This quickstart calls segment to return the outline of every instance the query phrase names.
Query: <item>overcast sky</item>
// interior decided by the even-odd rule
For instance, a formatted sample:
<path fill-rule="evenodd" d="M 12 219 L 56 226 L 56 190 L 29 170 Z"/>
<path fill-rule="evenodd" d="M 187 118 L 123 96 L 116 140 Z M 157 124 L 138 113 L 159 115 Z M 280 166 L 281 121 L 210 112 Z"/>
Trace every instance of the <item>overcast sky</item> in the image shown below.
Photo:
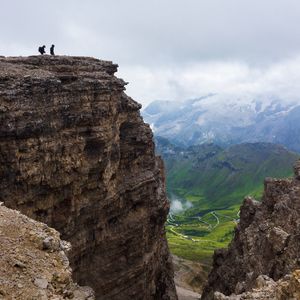
<path fill-rule="evenodd" d="M 26 0 L 0 0 L 0 55 L 31 55 L 37 53 L 37 46 L 44 44 L 48 46 L 55 43 L 57 54 L 92 56 L 113 61 L 120 65 L 118 75 L 130 83 L 127 89 L 129 95 L 145 105 L 154 100 L 160 99 L 177 100 L 200 96 L 207 93 L 270 93 L 286 98 L 300 96 L 300 0 L 116 0 L 54 0 L 48 1 Z"/>

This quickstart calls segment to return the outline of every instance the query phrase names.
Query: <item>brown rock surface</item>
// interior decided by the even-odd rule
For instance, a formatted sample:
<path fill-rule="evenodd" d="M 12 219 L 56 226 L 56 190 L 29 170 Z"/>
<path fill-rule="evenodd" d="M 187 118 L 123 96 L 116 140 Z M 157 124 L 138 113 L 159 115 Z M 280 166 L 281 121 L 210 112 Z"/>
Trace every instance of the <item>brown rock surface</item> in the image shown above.
<path fill-rule="evenodd" d="M 141 106 L 124 94 L 125 82 L 113 75 L 118 67 L 110 62 L 85 57 L 33 56 L 29 57 L 0 58 L 0 200 L 12 208 L 16 208 L 28 216 L 46 223 L 60 231 L 62 238 L 72 243 L 72 251 L 69 256 L 74 273 L 74 280 L 83 285 L 88 285 L 94 288 L 98 299 L 176 299 L 172 266 L 164 230 L 164 224 L 169 207 L 165 192 L 162 162 L 155 157 L 151 131 L 149 126 L 143 122 L 139 112 Z"/>
<path fill-rule="evenodd" d="M 188 260 L 172 255 L 172 259 L 174 267 L 175 277 L 175 282 L 178 296 L 179 300 L 188 298 L 184 296 L 185 292 L 187 294 L 193 295 L 193 297 L 198 299 L 200 298 L 200 294 L 203 289 L 203 285 L 206 280 L 206 274 L 202 264 L 197 262 Z"/>
<path fill-rule="evenodd" d="M 275 282 L 270 278 L 268 276 L 262 275 L 257 278 L 254 287 L 250 292 L 246 292 L 240 295 L 236 295 L 226 296 L 219 292 L 215 292 L 214 296 L 214 300 L 296 300 L 300 299 L 300 270 L 297 270 L 292 273 L 287 275 L 282 279 Z"/>
<path fill-rule="evenodd" d="M 300 252 L 300 198 L 299 163 L 296 164 L 295 171 L 295 178 L 283 180 L 273 179 L 269 178 L 265 180 L 265 190 L 261 204 L 250 198 L 245 199 L 244 203 L 241 208 L 240 217 L 240 222 L 235 231 L 235 236 L 228 249 L 217 250 L 214 255 L 214 259 L 213 268 L 209 276 L 208 284 L 205 289 L 201 299 L 214 299 L 214 292 L 220 292 L 227 296 L 234 294 L 241 294 L 249 291 L 256 286 L 259 276 L 264 275 L 275 281 L 283 279 L 286 275 L 290 274 L 300 266 L 299 254 Z M 276 297 L 264 298 L 236 298 L 239 299 L 300 299 L 298 298 L 278 298 L 276 293 Z M 298 285 L 296 289 L 299 297 L 300 286 Z M 298 272 L 296 277 L 299 279 Z"/>
<path fill-rule="evenodd" d="M 71 271 L 65 251 L 68 251 L 69 244 L 60 240 L 59 233 L 55 230 L 42 223 L 37 222 L 17 212 L 0 205 L 0 299 L 34 299 L 38 300 L 55 299 L 67 299 L 90 300 L 94 299 L 93 292 L 90 288 L 80 287 L 73 283 L 71 276 Z M 48 246 L 45 250 L 44 243 L 46 239 L 48 242 Z"/>

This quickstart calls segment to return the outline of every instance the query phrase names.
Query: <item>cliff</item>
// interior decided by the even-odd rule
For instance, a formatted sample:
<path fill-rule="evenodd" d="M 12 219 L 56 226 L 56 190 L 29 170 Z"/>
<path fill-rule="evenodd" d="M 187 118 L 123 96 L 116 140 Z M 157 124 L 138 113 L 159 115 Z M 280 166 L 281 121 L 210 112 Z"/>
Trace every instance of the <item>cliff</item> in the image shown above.
<path fill-rule="evenodd" d="M 143 122 L 139 112 L 141 106 L 124 93 L 126 83 L 114 76 L 118 66 L 110 62 L 84 57 L 67 57 L 34 56 L 24 57 L 0 58 L 0 200 L 7 206 L 18 210 L 36 220 L 44 222 L 59 231 L 63 239 L 72 243 L 72 250 L 69 255 L 74 280 L 83 285 L 91 286 L 95 290 L 97 299 L 176 299 L 171 260 L 165 237 L 164 226 L 169 207 L 165 192 L 163 165 L 160 159 L 155 157 L 152 133 L 149 126 Z"/>
<path fill-rule="evenodd" d="M 300 161 L 295 167 L 295 177 L 291 179 L 278 180 L 269 178 L 265 180 L 265 189 L 262 202 L 258 202 L 250 198 L 245 199 L 240 212 L 240 222 L 235 231 L 235 236 L 228 249 L 222 249 L 215 252 L 213 267 L 206 287 L 201 299 L 299 299 L 300 293 L 300 270 L 300 263 L 299 259 L 300 243 L 299 235 L 300 229 Z"/>
<path fill-rule="evenodd" d="M 72 280 L 71 275 L 71 271 L 66 254 L 69 248 L 68 243 L 60 240 L 58 232 L 44 224 L 35 221 L 21 214 L 17 211 L 11 210 L 3 206 L 0 206 L 0 292 L 0 299 L 40 299 L 44 300 L 51 299 L 65 299 L 90 300 L 94 299 L 93 292 L 91 289 L 77 286 Z"/>

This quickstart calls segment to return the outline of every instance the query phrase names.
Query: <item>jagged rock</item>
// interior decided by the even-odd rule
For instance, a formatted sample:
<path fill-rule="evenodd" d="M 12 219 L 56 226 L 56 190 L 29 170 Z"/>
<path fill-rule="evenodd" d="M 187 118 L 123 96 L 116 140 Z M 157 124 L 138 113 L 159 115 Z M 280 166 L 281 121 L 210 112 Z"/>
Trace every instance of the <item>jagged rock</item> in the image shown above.
<path fill-rule="evenodd" d="M 46 289 L 48 285 L 48 280 L 45 278 L 35 278 L 34 283 L 37 287 L 42 289 Z"/>
<path fill-rule="evenodd" d="M 300 180 L 300 161 L 298 161 L 295 165 L 294 167 L 294 171 L 295 177 L 296 179 Z"/>
<path fill-rule="evenodd" d="M 60 243 L 57 243 L 52 237 L 48 237 L 43 240 L 43 249 L 46 250 L 54 250 L 54 251 L 59 249 L 60 247 Z"/>
<path fill-rule="evenodd" d="M 23 213 L 56 229 L 61 233 L 63 239 L 71 242 L 72 248 L 69 257 L 76 281 L 83 285 L 88 285 L 94 288 L 99 299 L 176 299 L 172 265 L 165 236 L 164 225 L 169 208 L 164 186 L 163 165 L 160 159 L 155 158 L 153 138 L 150 127 L 142 121 L 139 111 L 141 106 L 124 93 L 126 83 L 113 75 L 117 70 L 117 64 L 86 57 L 44 56 L 25 57 L 0 58 L 0 200 L 10 207 L 19 209 Z M 33 236 L 40 248 L 50 253 L 58 248 L 42 236 Z"/>
<path fill-rule="evenodd" d="M 74 283 L 71 277 L 71 269 L 65 266 L 62 257 L 67 257 L 58 250 L 54 250 L 50 253 L 44 251 L 40 248 L 39 237 L 43 236 L 59 243 L 60 239 L 58 232 L 41 223 L 32 220 L 16 211 L 0 206 L 0 295 L 0 299 L 14 299 L 18 300 L 29 299 L 55 299 L 60 300 L 65 299 L 65 292 L 76 295 L 81 295 L 81 299 L 80 297 L 74 299 L 89 300 L 95 299 L 93 292 L 90 288 L 84 287 L 80 287 Z M 57 274 L 65 278 L 64 282 L 57 280 Z"/>
<path fill-rule="evenodd" d="M 16 259 L 13 259 L 13 264 L 12 265 L 19 268 L 24 269 L 26 268 L 26 265 L 22 262 Z"/>
<path fill-rule="evenodd" d="M 276 227 L 272 228 L 268 236 L 269 242 L 272 246 L 275 253 L 279 254 L 283 251 L 285 246 L 286 246 L 289 236 L 290 235 L 280 228 Z"/>
<path fill-rule="evenodd" d="M 209 276 L 208 282 L 201 299 L 299 299 L 300 289 L 299 282 L 295 284 L 299 278 L 300 271 L 296 271 L 288 282 L 283 280 L 285 276 L 300 267 L 299 255 L 300 247 L 300 184 L 297 173 L 299 162 L 297 162 L 295 169 L 295 178 L 282 180 L 267 178 L 265 182 L 265 189 L 262 202 L 258 203 L 247 197 L 241 208 L 241 219 L 235 231 L 235 236 L 228 249 L 216 251 L 214 255 L 213 268 Z M 288 295 L 298 295 L 287 297 L 283 286 L 288 286 Z"/>
<path fill-rule="evenodd" d="M 297 270 L 274 283 L 272 279 L 265 275 L 262 275 L 257 278 L 255 285 L 251 291 L 243 293 L 244 294 L 226 296 L 219 292 L 215 292 L 213 299 L 216 300 L 296 300 L 300 299 L 300 270 Z"/>
<path fill-rule="evenodd" d="M 262 275 L 258 276 L 255 282 L 255 286 L 257 289 L 266 287 L 270 287 L 270 288 L 274 289 L 275 283 L 272 279 L 265 275 Z"/>

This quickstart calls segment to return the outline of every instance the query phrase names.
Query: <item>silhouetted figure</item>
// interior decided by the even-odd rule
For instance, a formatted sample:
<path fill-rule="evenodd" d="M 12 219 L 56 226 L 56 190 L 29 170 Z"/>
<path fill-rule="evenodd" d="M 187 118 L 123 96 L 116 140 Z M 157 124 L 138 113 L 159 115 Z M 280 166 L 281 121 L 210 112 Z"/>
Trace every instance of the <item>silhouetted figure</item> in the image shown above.
<path fill-rule="evenodd" d="M 55 45 L 52 44 L 51 48 L 50 49 L 50 53 L 51 55 L 55 55 L 54 50 Z"/>
<path fill-rule="evenodd" d="M 42 47 L 41 45 L 38 49 L 38 50 L 40 53 L 42 55 L 46 53 L 45 51 L 45 47 L 46 47 L 44 44 Z"/>

